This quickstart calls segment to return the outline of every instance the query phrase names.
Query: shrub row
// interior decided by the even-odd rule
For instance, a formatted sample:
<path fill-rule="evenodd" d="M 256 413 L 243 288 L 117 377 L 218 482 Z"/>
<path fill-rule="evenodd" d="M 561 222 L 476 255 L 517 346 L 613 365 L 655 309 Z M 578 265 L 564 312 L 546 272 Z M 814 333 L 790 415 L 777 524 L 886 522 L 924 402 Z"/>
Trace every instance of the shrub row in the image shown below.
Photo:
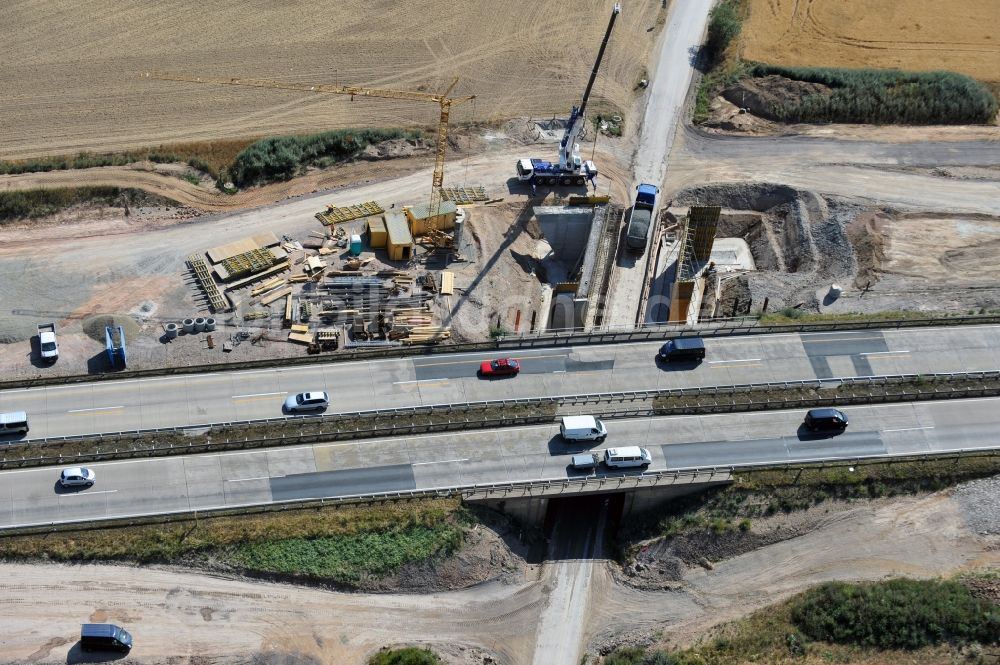
<path fill-rule="evenodd" d="M 998 112 L 997 100 L 987 87 L 968 76 L 951 72 L 908 72 L 897 70 L 789 67 L 765 64 L 753 64 L 748 69 L 749 75 L 757 77 L 776 75 L 795 80 L 822 84 L 832 89 L 832 94 L 816 94 L 772 106 L 773 118 L 785 122 L 826 122 L 883 124 L 892 123 L 913 124 L 959 124 L 991 122 Z"/>
<path fill-rule="evenodd" d="M 282 180 L 288 180 L 298 174 L 307 166 L 325 167 L 337 161 L 348 159 L 355 156 L 367 146 L 391 139 L 418 138 L 420 133 L 395 129 L 348 129 L 303 136 L 282 136 L 263 139 L 252 144 L 239 153 L 229 171 L 229 175 L 235 184 L 242 187 Z"/>
<path fill-rule="evenodd" d="M 370 658 L 367 665 L 441 665 L 442 661 L 430 650 L 425 648 L 409 647 L 397 649 L 384 649 Z"/>
<path fill-rule="evenodd" d="M 102 186 L 90 186 L 86 187 L 0 191 L 0 224 L 19 219 L 33 218 L 53 214 L 75 204 L 87 202 L 110 205 L 128 202 L 131 206 L 143 203 L 163 203 L 167 200 L 136 189 Z"/>
<path fill-rule="evenodd" d="M 973 597 L 967 588 L 957 582 L 929 580 L 896 579 L 881 583 L 853 584 L 838 582 L 825 583 L 804 593 L 793 602 L 791 610 L 792 621 L 805 635 L 816 640 L 884 649 L 914 649 L 944 643 L 996 643 L 1000 636 L 1000 608 L 984 600 Z"/>
<path fill-rule="evenodd" d="M 217 175 L 217 170 L 200 158 L 192 157 L 187 159 L 174 153 L 153 151 L 145 153 L 136 153 L 132 152 L 100 154 L 80 153 L 72 157 L 52 157 L 22 161 L 0 161 L 0 175 L 13 175 L 36 172 L 46 172 L 56 170 L 82 169 L 109 166 L 121 166 L 145 160 L 161 163 L 185 162 L 194 169 L 213 175 Z"/>
<path fill-rule="evenodd" d="M 723 0 L 711 10 L 706 39 L 702 53 L 706 60 L 706 65 L 712 66 L 719 63 L 723 54 L 733 40 L 738 36 L 742 29 L 742 18 L 738 0 Z"/>

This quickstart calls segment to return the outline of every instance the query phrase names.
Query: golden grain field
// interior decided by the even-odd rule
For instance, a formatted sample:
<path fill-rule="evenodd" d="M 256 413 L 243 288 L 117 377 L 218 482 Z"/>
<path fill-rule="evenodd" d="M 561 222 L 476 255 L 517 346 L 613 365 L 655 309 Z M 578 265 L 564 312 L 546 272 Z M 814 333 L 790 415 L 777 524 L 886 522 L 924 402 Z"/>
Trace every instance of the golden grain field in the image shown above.
<path fill-rule="evenodd" d="M 343 96 L 229 88 L 140 80 L 139 72 L 160 69 L 189 75 L 249 77 L 437 91 L 461 76 L 455 94 L 478 94 L 477 102 L 454 110 L 454 121 L 485 121 L 523 115 L 567 114 L 573 101 L 581 95 L 613 3 L 609 0 L 529 2 L 513 0 L 408 0 L 246 0 L 242 2 L 114 0 L 6 0 L 0 32 L 0 159 L 131 148 L 166 143 L 314 131 L 350 126 L 430 125 L 437 119 L 437 105 L 387 100 L 351 100 Z M 658 31 L 653 29 L 662 11 L 660 2 L 632 2 L 622 10 L 592 102 L 626 108 Z"/>

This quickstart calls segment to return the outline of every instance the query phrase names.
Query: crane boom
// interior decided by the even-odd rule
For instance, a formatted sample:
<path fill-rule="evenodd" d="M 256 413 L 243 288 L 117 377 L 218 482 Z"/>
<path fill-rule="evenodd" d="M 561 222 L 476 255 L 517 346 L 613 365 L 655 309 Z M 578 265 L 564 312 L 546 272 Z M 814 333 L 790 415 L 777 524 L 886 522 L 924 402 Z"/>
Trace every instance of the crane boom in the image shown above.
<path fill-rule="evenodd" d="M 564 170 L 570 170 L 579 169 L 580 160 L 577 141 L 583 128 L 585 111 L 611 34 L 617 17 L 621 11 L 620 3 L 615 3 L 602 42 L 579 107 L 573 107 L 560 147 L 560 167 Z"/>
<path fill-rule="evenodd" d="M 144 77 L 150 79 L 222 85 L 226 85 L 348 95 L 353 96 L 399 99 L 436 102 L 441 107 L 437 132 L 435 165 L 432 178 L 432 188 L 429 209 L 431 219 L 437 215 L 440 205 L 440 191 L 443 181 L 450 107 L 475 99 L 475 95 L 453 98 L 447 96 L 458 82 L 457 77 L 442 94 L 437 94 L 412 91 L 317 84 L 287 82 L 259 79 L 197 77 L 162 72 L 145 72 Z"/>

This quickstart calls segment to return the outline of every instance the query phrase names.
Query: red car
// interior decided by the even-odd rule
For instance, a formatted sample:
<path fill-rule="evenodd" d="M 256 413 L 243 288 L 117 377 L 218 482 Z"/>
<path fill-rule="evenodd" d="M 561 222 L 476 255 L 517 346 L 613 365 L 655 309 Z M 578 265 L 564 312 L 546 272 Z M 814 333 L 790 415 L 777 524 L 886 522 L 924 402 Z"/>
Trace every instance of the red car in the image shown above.
<path fill-rule="evenodd" d="M 513 376 L 518 374 L 520 370 L 519 362 L 515 359 L 511 358 L 502 358 L 494 360 L 482 362 L 480 368 L 480 374 L 485 377 L 500 376 Z"/>

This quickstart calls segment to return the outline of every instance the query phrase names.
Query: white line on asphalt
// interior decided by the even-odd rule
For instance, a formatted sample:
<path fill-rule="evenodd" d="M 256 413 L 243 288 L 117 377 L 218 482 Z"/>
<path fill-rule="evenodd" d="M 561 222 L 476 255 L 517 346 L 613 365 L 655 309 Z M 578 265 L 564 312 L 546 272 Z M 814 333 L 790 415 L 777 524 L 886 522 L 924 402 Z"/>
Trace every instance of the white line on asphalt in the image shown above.
<path fill-rule="evenodd" d="M 117 406 L 97 407 L 91 408 L 80 409 L 70 410 L 66 413 L 77 413 L 98 411 L 111 410 L 124 409 L 124 406 Z"/>
<path fill-rule="evenodd" d="M 423 465 L 438 464 L 450 463 L 455 462 L 461 462 L 468 461 L 468 458 L 460 458 L 462 459 L 457 459 L 434 461 L 428 462 L 412 463 L 411 466 Z"/>
<path fill-rule="evenodd" d="M 428 383 L 433 382 L 446 382 L 449 380 L 446 378 L 433 378 L 435 379 L 413 380 L 401 381 L 393 382 L 393 385 L 408 384 Z"/>
<path fill-rule="evenodd" d="M 60 498 L 72 497 L 81 496 L 90 496 L 98 494 L 115 493 L 119 491 L 116 489 L 114 490 L 94 491 L 88 492 L 84 492 L 69 494 L 62 494 L 56 495 Z"/>
<path fill-rule="evenodd" d="M 566 373 L 566 370 L 557 370 L 552 372 L 553 374 L 558 373 Z"/>
<path fill-rule="evenodd" d="M 900 432 L 905 431 L 926 430 L 930 430 L 936 428 L 932 426 L 925 426 L 923 427 L 915 427 L 905 428 L 891 429 L 881 430 L 884 432 Z"/>
<path fill-rule="evenodd" d="M 891 351 L 873 352 L 869 352 L 858 354 L 861 356 L 879 355 L 898 354 L 908 354 L 911 352 L 908 350 L 901 350 L 899 351 Z"/>
<path fill-rule="evenodd" d="M 752 362 L 758 362 L 762 360 L 761 358 L 755 358 L 753 359 L 748 359 L 726 360 L 722 360 L 708 361 L 707 365 L 708 364 L 725 363 Z"/>
<path fill-rule="evenodd" d="M 271 478 L 271 476 L 262 476 L 258 477 L 247 478 L 233 479 L 223 479 L 227 482 L 239 482 L 259 480 L 266 480 Z M 284 477 L 282 476 L 273 476 L 276 477 Z"/>
<path fill-rule="evenodd" d="M 261 393 L 255 394 L 249 394 L 232 396 L 232 399 L 246 398 L 251 397 L 257 397 L 268 396 L 283 395 L 287 394 L 287 391 L 282 391 L 280 392 Z"/>

